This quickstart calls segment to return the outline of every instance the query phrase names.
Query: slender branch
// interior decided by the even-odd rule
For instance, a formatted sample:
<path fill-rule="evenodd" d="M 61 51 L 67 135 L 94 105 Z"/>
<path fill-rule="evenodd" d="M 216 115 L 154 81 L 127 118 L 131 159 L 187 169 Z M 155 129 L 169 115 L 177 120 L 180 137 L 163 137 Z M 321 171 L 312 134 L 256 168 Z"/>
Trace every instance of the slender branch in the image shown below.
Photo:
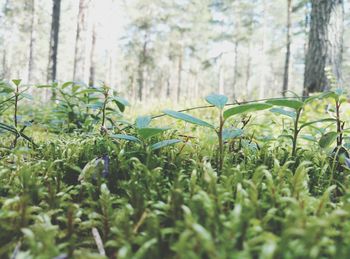
<path fill-rule="evenodd" d="M 219 129 L 217 133 L 218 133 L 219 147 L 219 173 L 221 173 L 223 168 L 224 157 L 224 153 L 223 136 L 223 129 L 225 121 L 223 117 L 223 112 L 221 109 L 220 114 L 220 122 Z"/>
<path fill-rule="evenodd" d="M 289 99 L 301 99 L 305 97 L 296 97 L 292 96 L 294 97 L 286 97 L 268 98 L 261 99 L 249 101 L 244 101 L 240 102 L 236 101 L 233 103 L 226 104 L 225 106 L 229 106 L 245 104 L 253 103 L 258 102 L 266 101 L 270 100 Z M 202 106 L 193 107 L 176 111 L 179 112 L 186 112 L 194 110 L 202 109 L 213 108 L 216 106 L 212 105 L 204 105 Z M 161 117 L 166 116 L 166 114 L 161 114 L 152 116 L 152 119 L 160 118 Z"/>
<path fill-rule="evenodd" d="M 14 118 L 14 122 L 15 128 L 17 128 L 17 124 L 18 124 L 17 120 L 18 104 L 19 88 L 17 84 L 16 86 L 15 99 L 15 103 Z"/>
<path fill-rule="evenodd" d="M 225 107 L 229 106 L 245 104 L 253 103 L 258 102 L 266 101 L 270 100 L 287 99 L 300 99 L 307 98 L 306 96 L 298 97 L 295 96 L 291 97 L 285 97 L 267 98 L 249 101 L 245 101 L 239 102 L 237 100 L 233 103 L 226 104 Z M 212 108 L 216 107 L 213 105 L 205 105 L 201 106 L 197 106 L 176 111 L 178 112 L 186 112 L 194 110 L 205 109 Z M 151 116 L 151 120 L 152 119 L 160 118 L 166 116 L 165 112 L 161 114 Z M 133 127 L 133 125 L 129 125 L 121 129 L 121 131 L 126 130 Z"/>
<path fill-rule="evenodd" d="M 337 141 L 337 147 L 339 147 L 342 145 L 343 137 L 343 133 L 342 135 L 344 124 L 340 119 L 340 105 L 341 105 L 339 101 L 336 101 L 336 113 L 337 129 L 337 134 L 338 132 Z"/>
<path fill-rule="evenodd" d="M 297 142 L 298 135 L 301 129 L 298 126 L 300 117 L 302 110 L 303 109 L 298 109 L 296 115 L 296 117 L 294 123 L 294 131 L 293 140 L 292 153 L 292 157 L 295 157 L 296 154 Z"/>

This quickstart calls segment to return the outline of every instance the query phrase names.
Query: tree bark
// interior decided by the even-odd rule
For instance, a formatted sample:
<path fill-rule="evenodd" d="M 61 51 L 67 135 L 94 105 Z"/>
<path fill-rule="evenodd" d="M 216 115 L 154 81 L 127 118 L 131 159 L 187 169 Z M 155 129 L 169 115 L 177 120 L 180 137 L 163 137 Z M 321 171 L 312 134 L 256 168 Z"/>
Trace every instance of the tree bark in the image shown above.
<path fill-rule="evenodd" d="M 261 63 L 260 86 L 258 94 L 259 98 L 263 98 L 265 97 L 267 73 L 267 65 L 268 67 L 267 60 L 267 29 L 268 25 L 267 16 L 267 0 L 263 0 L 263 16 L 262 33 L 262 37 L 261 54 L 260 59 L 261 57 Z"/>
<path fill-rule="evenodd" d="M 3 46 L 2 67 L 2 72 L 1 77 L 5 79 L 5 78 L 9 79 L 11 75 L 11 70 L 12 64 L 11 66 L 12 46 L 14 44 L 11 44 L 10 39 L 12 28 L 12 24 L 8 19 L 4 18 L 5 22 L 5 24 L 3 24 L 5 28 L 5 32 L 4 34 L 2 46 Z M 6 18 L 10 11 L 9 5 L 10 7 L 10 0 L 5 0 L 7 1 L 4 3 L 3 12 Z"/>
<path fill-rule="evenodd" d="M 92 36 L 92 43 L 90 57 L 90 68 L 89 83 L 90 85 L 94 85 L 95 81 L 95 72 L 96 62 L 95 58 L 96 52 L 96 31 L 95 24 L 93 29 Z"/>
<path fill-rule="evenodd" d="M 181 101 L 180 100 L 181 93 L 182 77 L 182 72 L 183 60 L 182 47 L 180 47 L 180 51 L 178 59 L 178 65 L 177 86 L 177 102 Z"/>
<path fill-rule="evenodd" d="M 342 76 L 341 71 L 343 43 L 343 29 L 344 11 L 343 0 L 312 0 L 311 20 L 308 49 L 305 61 L 304 92 L 305 95 L 315 92 L 323 91 L 328 89 L 332 86 L 327 78 L 327 73 L 326 71 L 328 68 L 341 87 Z"/>
<path fill-rule="evenodd" d="M 225 78 L 224 71 L 223 57 L 221 55 L 220 59 L 219 70 L 219 94 L 220 94 L 224 95 L 225 93 L 225 80 L 224 82 Z"/>
<path fill-rule="evenodd" d="M 251 64 L 252 60 L 251 53 L 252 46 L 251 48 L 252 42 L 250 41 L 248 45 L 248 53 L 246 69 L 245 74 L 246 75 L 245 82 L 246 95 L 248 96 L 251 95 L 250 88 L 251 69 Z"/>
<path fill-rule="evenodd" d="M 53 0 L 52 19 L 51 25 L 50 44 L 49 57 L 49 61 L 47 77 L 47 82 L 51 82 L 56 80 L 57 72 L 57 58 L 58 54 L 59 34 L 60 20 L 61 4 L 61 0 Z"/>
<path fill-rule="evenodd" d="M 144 86 L 145 78 L 145 65 L 147 61 L 148 42 L 148 34 L 146 33 L 145 32 L 143 45 L 138 66 L 138 96 L 140 101 L 144 100 L 143 99 Z"/>
<path fill-rule="evenodd" d="M 29 50 L 28 69 L 28 82 L 31 83 L 32 83 L 33 79 L 34 65 L 34 54 L 35 38 L 35 34 L 36 14 L 36 1 L 34 0 L 32 0 L 31 12 L 31 16 L 30 31 L 31 29 L 30 36 Z"/>
<path fill-rule="evenodd" d="M 80 0 L 76 34 L 75 51 L 74 63 L 73 76 L 74 81 L 79 81 L 86 82 L 89 80 L 90 64 L 90 50 L 91 44 L 92 42 L 87 39 L 90 39 L 89 28 L 90 23 L 89 22 L 89 15 L 88 13 L 91 0 Z"/>
<path fill-rule="evenodd" d="M 292 0 L 287 0 L 287 23 L 286 30 L 287 28 L 286 39 L 286 53 L 284 70 L 284 74 L 282 91 L 282 95 L 285 96 L 287 91 L 288 91 L 289 75 L 290 60 L 291 48 L 291 24 L 292 4 Z"/>
<path fill-rule="evenodd" d="M 239 44 L 238 40 L 235 41 L 234 56 L 234 71 L 233 78 L 232 89 L 232 93 L 233 99 L 236 99 L 236 86 L 238 79 L 238 68 L 239 70 L 238 63 L 238 48 Z"/>

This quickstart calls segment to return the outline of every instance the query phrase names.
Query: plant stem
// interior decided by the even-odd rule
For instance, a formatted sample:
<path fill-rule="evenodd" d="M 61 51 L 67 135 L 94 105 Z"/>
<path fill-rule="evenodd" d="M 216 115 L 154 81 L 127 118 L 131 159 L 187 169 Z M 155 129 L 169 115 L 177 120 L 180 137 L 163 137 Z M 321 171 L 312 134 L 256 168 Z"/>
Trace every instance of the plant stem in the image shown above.
<path fill-rule="evenodd" d="M 340 119 L 340 103 L 338 99 L 336 102 L 336 114 L 337 130 L 338 135 L 337 138 L 337 147 L 340 147 L 342 144 L 343 137 L 342 132 L 342 123 Z"/>
<path fill-rule="evenodd" d="M 17 120 L 18 104 L 19 89 L 18 85 L 16 85 L 15 100 L 14 106 L 15 104 L 14 111 L 14 122 L 15 128 L 17 128 L 17 124 L 18 124 Z"/>
<path fill-rule="evenodd" d="M 219 148 L 219 173 L 221 173 L 223 168 L 224 157 L 224 153 L 223 136 L 223 128 L 225 120 L 224 120 L 223 116 L 223 112 L 221 110 L 220 112 L 220 122 L 219 129 L 217 133 L 218 134 Z"/>
<path fill-rule="evenodd" d="M 105 97 L 102 110 L 102 119 L 101 130 L 101 134 L 107 133 L 106 132 L 105 124 L 106 116 L 106 108 L 108 100 L 109 93 L 109 89 L 107 88 L 106 87 L 104 94 L 104 99 Z"/>
<path fill-rule="evenodd" d="M 294 131 L 293 140 L 292 153 L 292 157 L 294 157 L 296 156 L 297 142 L 298 135 L 300 131 L 300 130 L 298 126 L 300 117 L 302 110 L 303 109 L 298 109 L 296 113 L 296 117 L 294 123 Z"/>

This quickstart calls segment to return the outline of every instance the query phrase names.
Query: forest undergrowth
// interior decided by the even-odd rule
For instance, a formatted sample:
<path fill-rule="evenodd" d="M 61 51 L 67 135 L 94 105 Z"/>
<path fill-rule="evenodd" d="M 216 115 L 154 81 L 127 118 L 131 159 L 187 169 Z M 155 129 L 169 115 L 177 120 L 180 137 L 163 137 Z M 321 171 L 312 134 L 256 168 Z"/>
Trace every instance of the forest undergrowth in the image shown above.
<path fill-rule="evenodd" d="M 349 180 L 350 162 L 348 150 L 350 146 L 348 123 L 349 111 L 346 93 L 339 88 L 306 98 L 294 96 L 249 102 L 240 101 L 228 106 L 228 97 L 214 93 L 204 99 L 210 107 L 182 111 L 165 109 L 155 116 L 138 114 L 127 101 L 107 86 L 91 87 L 71 82 L 59 84 L 35 86 L 39 90 L 48 91 L 53 98 L 45 104 L 28 94 L 29 87 L 22 86 L 20 80 L 0 84 L 0 258 L 350 258 L 350 191 Z"/>

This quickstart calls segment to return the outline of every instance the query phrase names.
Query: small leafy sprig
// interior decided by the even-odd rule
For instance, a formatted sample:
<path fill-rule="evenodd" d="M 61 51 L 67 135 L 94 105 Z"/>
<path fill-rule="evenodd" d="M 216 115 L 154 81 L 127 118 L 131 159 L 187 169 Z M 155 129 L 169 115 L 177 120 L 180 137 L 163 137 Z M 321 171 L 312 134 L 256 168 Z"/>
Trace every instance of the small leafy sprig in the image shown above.
<path fill-rule="evenodd" d="M 213 94 L 206 97 L 207 102 L 215 107 L 219 110 L 219 124 L 216 128 L 214 125 L 185 113 L 169 110 L 162 111 L 167 115 L 176 119 L 200 126 L 207 127 L 215 131 L 217 135 L 218 139 L 218 155 L 219 159 L 218 166 L 218 171 L 221 172 L 223 168 L 224 154 L 224 140 L 228 138 L 231 135 L 237 135 L 233 133 L 238 129 L 224 128 L 225 123 L 229 118 L 233 116 L 247 113 L 252 112 L 264 110 L 272 107 L 272 105 L 265 103 L 249 103 L 240 105 L 224 110 L 224 109 L 229 99 L 226 96 L 217 94 Z"/>
<path fill-rule="evenodd" d="M 13 148 L 17 146 L 18 139 L 22 137 L 24 139 L 29 142 L 34 146 L 36 146 L 32 139 L 24 133 L 25 129 L 32 124 L 32 121 L 27 121 L 23 123 L 21 128 L 19 128 L 19 122 L 18 118 L 19 108 L 19 103 L 23 98 L 32 99 L 32 97 L 25 92 L 30 88 L 26 88 L 22 90 L 20 89 L 21 79 L 15 79 L 11 81 L 15 87 L 13 87 L 9 84 L 1 83 L 1 93 L 7 96 L 5 100 L 0 103 L 0 112 L 4 112 L 7 109 L 13 105 L 13 125 L 5 124 L 7 123 L 0 122 L 0 129 L 10 133 L 14 135 L 14 139 L 12 143 Z"/>

